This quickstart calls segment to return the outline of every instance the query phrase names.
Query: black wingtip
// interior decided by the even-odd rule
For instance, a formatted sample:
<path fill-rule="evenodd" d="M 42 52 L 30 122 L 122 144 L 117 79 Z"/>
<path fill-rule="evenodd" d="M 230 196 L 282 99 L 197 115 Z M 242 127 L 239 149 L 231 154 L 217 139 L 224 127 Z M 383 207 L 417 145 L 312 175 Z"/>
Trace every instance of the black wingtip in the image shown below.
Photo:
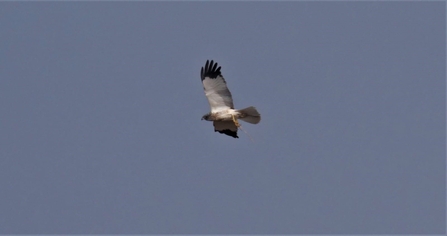
<path fill-rule="evenodd" d="M 212 79 L 217 78 L 217 76 L 221 75 L 220 69 L 222 68 L 220 67 L 218 67 L 218 63 L 214 63 L 214 62 L 212 59 L 211 61 L 207 60 L 205 66 L 201 68 L 201 78 L 202 82 L 205 78 L 206 77 L 208 77 Z"/>
<path fill-rule="evenodd" d="M 215 132 L 219 132 L 220 133 L 225 134 L 234 138 L 239 138 L 237 134 L 237 131 L 232 131 L 228 129 L 224 130 L 215 130 Z"/>

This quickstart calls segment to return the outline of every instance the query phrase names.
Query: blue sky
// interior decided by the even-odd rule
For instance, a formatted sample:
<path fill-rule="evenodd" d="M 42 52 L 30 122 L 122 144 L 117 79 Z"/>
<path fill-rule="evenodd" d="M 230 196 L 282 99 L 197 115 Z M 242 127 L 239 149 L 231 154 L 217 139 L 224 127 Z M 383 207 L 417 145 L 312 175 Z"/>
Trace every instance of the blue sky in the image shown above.
<path fill-rule="evenodd" d="M 0 233 L 46 234 L 50 233 L 85 234 L 91 233 L 144 234 L 216 234 L 220 233 L 259 234 L 444 234 L 446 227 L 445 134 L 446 82 L 446 2 L 347 2 L 0 2 L 1 41 L 0 48 Z M 200 69 L 209 58 L 218 62 L 232 94 L 236 109 L 255 105 L 263 116 L 259 125 L 241 123 L 254 139 L 254 143 L 241 131 L 237 139 L 213 132 L 212 123 L 199 120 L 209 109 L 199 77 Z"/>

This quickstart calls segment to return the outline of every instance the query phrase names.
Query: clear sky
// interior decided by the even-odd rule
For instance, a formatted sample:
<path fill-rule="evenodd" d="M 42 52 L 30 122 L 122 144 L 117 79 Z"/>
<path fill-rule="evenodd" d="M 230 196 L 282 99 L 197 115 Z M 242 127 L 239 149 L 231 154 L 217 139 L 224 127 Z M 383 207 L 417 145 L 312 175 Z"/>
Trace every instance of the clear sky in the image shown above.
<path fill-rule="evenodd" d="M 347 2 L 65 2 L 1 2 L 0 8 L 0 233 L 143 234 L 179 233 L 298 234 L 412 234 L 445 233 L 446 193 L 446 120 L 446 7 L 445 2 Z M 263 116 L 259 125 L 241 124 L 254 139 L 254 143 L 241 131 L 237 140 L 213 131 L 212 123 L 199 120 L 209 109 L 198 74 L 208 58 L 218 62 L 232 94 L 236 109 L 255 105 Z"/>

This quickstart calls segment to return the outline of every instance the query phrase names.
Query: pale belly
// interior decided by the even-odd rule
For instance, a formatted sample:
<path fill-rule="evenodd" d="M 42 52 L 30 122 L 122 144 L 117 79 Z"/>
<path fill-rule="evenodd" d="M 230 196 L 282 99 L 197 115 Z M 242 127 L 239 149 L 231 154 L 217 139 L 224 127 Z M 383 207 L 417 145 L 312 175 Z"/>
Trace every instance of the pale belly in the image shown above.
<path fill-rule="evenodd" d="M 214 120 L 223 121 L 233 121 L 233 115 L 235 119 L 240 118 L 240 113 L 235 111 L 236 110 L 232 110 L 228 111 L 215 113 L 214 118 Z"/>

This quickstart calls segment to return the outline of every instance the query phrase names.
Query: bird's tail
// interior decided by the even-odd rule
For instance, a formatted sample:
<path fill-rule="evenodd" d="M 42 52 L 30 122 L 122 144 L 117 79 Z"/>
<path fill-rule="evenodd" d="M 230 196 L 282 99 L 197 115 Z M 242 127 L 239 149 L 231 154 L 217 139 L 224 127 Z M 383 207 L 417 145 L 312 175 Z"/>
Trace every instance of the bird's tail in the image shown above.
<path fill-rule="evenodd" d="M 239 118 L 244 121 L 252 124 L 256 124 L 260 122 L 261 118 L 260 114 L 258 112 L 255 107 L 251 106 L 237 111 L 241 113 L 241 116 L 243 118 Z"/>

